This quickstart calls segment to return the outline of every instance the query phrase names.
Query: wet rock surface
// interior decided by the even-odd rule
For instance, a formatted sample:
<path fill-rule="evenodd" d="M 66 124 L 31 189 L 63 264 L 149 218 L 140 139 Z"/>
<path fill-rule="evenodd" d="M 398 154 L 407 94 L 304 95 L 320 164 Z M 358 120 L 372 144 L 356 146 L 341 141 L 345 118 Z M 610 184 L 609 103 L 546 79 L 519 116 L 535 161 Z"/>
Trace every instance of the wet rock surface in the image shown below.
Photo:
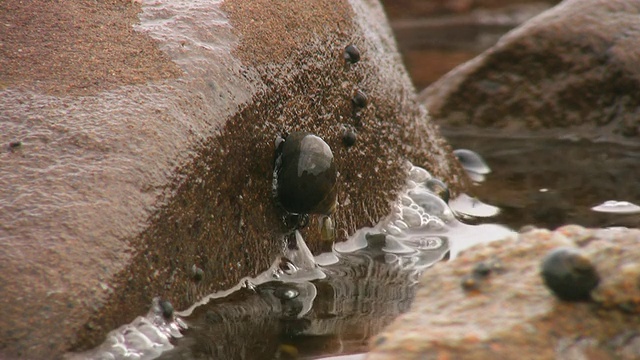
<path fill-rule="evenodd" d="M 165 0 L 150 4 L 126 1 L 101 2 L 89 6 L 81 2 L 23 7 L 16 1 L 3 1 L 2 39 L 12 39 L 0 51 L 9 51 L 0 86 L 0 117 L 2 125 L 0 159 L 0 307 L 0 356 L 34 358 L 55 357 L 63 351 L 85 349 L 101 341 L 106 332 L 145 312 L 156 295 L 168 301 L 179 311 L 201 296 L 236 283 L 243 276 L 263 271 L 284 246 L 280 239 L 282 225 L 270 195 L 275 137 L 285 132 L 308 131 L 320 135 L 332 148 L 339 174 L 338 205 L 335 218 L 338 240 L 359 227 L 372 224 L 389 211 L 389 203 L 404 180 L 404 159 L 423 166 L 457 192 L 463 187 L 465 178 L 438 131 L 415 101 L 414 90 L 401 64 L 380 5 L 356 1 L 306 1 L 275 4 L 269 1 L 234 1 L 180 4 Z M 356 44 L 362 56 L 356 64 L 347 64 L 342 53 L 348 44 Z M 317 223 L 303 230 L 312 249 L 321 250 Z M 344 129 L 353 126 L 358 134 L 358 142 L 348 148 L 342 144 Z M 350 100 L 358 88 L 367 94 L 367 107 L 356 110 Z M 59 41 L 38 35 L 42 32 L 59 37 Z"/>
<path fill-rule="evenodd" d="M 554 231 L 534 229 L 512 238 L 468 249 L 452 262 L 437 264 L 423 275 L 415 300 L 409 312 L 400 316 L 386 330 L 371 341 L 372 352 L 367 359 L 427 359 L 431 358 L 502 359 L 526 358 L 535 359 L 615 358 L 634 359 L 640 356 L 638 327 L 640 320 L 638 276 L 640 267 L 640 230 L 623 228 L 592 230 L 569 224 Z M 593 265 L 600 277 L 600 282 L 591 292 L 591 302 L 565 302 L 555 297 L 545 285 L 540 274 L 541 261 L 549 251 L 562 247 L 576 248 Z M 468 276 L 474 274 L 474 286 L 469 286 Z M 486 265 L 499 263 L 498 267 Z"/>
<path fill-rule="evenodd" d="M 571 128 L 572 132 L 588 138 L 607 138 L 613 134 L 625 137 L 637 137 L 640 133 L 637 117 L 638 99 L 632 96 L 640 87 L 640 75 L 637 68 L 637 33 L 640 28 L 636 19 L 640 9 L 640 1 L 573 1 L 564 2 L 532 19 L 506 35 L 494 46 L 472 60 L 460 66 L 424 90 L 420 97 L 433 116 L 447 126 L 471 125 L 517 131 L 526 130 L 544 130 L 550 128 Z"/>

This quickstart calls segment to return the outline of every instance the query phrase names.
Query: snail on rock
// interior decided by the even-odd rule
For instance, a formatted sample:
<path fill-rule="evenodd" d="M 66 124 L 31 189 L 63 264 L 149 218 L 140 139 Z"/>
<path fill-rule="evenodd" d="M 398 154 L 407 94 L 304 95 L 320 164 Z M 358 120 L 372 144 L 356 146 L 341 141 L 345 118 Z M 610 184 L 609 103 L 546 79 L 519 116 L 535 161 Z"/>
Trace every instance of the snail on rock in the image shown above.
<path fill-rule="evenodd" d="M 273 192 L 277 203 L 287 214 L 286 218 L 295 219 L 293 224 L 289 224 L 295 230 L 304 226 L 308 219 L 309 213 L 323 216 L 320 221 L 322 237 L 326 240 L 333 240 L 333 225 L 329 216 L 335 212 L 337 201 L 337 174 L 332 151 L 328 144 L 318 136 L 305 132 L 294 132 L 284 137 L 279 137 L 276 141 L 276 148 L 273 178 Z"/>

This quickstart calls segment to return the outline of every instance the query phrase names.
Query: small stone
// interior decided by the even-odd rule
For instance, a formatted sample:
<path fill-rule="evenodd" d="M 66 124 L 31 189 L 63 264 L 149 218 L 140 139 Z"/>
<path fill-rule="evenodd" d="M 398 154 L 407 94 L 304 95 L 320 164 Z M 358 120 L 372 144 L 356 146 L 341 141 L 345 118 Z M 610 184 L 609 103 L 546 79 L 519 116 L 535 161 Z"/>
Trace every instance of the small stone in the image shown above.
<path fill-rule="evenodd" d="M 481 262 L 477 264 L 476 264 L 473 269 L 473 274 L 480 277 L 486 277 L 490 275 L 492 271 L 491 265 L 486 262 Z"/>
<path fill-rule="evenodd" d="M 472 274 L 468 274 L 464 276 L 463 276 L 461 280 L 461 284 L 462 288 L 466 291 L 475 291 L 479 290 L 479 281 L 476 276 Z"/>

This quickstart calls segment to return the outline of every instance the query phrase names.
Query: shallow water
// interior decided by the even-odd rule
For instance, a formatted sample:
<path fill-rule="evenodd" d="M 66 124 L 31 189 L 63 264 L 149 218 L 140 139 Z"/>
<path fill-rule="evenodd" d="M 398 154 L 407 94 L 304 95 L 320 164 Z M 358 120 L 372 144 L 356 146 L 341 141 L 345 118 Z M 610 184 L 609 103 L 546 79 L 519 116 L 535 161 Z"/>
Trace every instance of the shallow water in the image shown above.
<path fill-rule="evenodd" d="M 346 241 L 335 244 L 332 252 L 313 257 L 297 230 L 286 243 L 282 257 L 275 259 L 271 267 L 254 278 L 246 278 L 234 288 L 209 295 L 185 311 L 174 313 L 167 303 L 155 298 L 148 315 L 136 318 L 133 322 L 111 332 L 102 345 L 86 353 L 69 355 L 74 359 L 96 358 L 101 359 L 308 359 L 326 356 L 363 353 L 368 349 L 368 339 L 380 331 L 397 316 L 408 309 L 413 299 L 418 276 L 437 261 L 455 258 L 460 251 L 475 244 L 503 238 L 512 234 L 511 230 L 499 225 L 486 224 L 473 226 L 462 223 L 441 197 L 447 198 L 449 194 L 440 187 L 433 187 L 434 180 L 426 170 L 408 165 L 407 187 L 393 206 L 390 214 L 373 228 L 360 229 Z M 492 209 L 463 197 L 456 200 L 459 208 Z"/>
<path fill-rule="evenodd" d="M 454 148 L 466 148 L 481 154 L 491 169 L 491 173 L 485 175 L 485 182 L 477 183 L 471 191 L 479 200 L 499 207 L 502 211 L 491 220 L 517 230 L 524 225 L 533 225 L 552 229 L 564 224 L 577 224 L 587 227 L 606 227 L 619 226 L 640 228 L 640 214 L 630 206 L 598 207 L 608 201 L 625 201 L 636 205 L 640 204 L 640 144 L 603 141 L 597 142 L 572 138 L 563 133 L 549 134 L 546 138 L 532 137 L 515 137 L 487 131 L 483 132 L 476 131 L 472 134 L 459 131 L 444 130 L 444 135 Z"/>
<path fill-rule="evenodd" d="M 256 277 L 245 279 L 234 288 L 209 295 L 185 311 L 173 313 L 156 298 L 149 313 L 110 333 L 105 343 L 90 352 L 72 355 L 71 358 L 133 359 L 305 359 L 366 353 L 369 339 L 411 306 L 418 276 L 436 262 L 455 258 L 460 251 L 472 245 L 508 237 L 513 230 L 527 224 L 552 228 L 562 224 L 575 223 L 587 226 L 640 226 L 639 210 L 636 204 L 640 203 L 640 147 L 632 144 L 599 143 L 565 139 L 504 138 L 477 133 L 471 134 L 444 132 L 454 147 L 470 149 L 481 154 L 484 159 L 465 151 L 456 151 L 457 155 L 476 183 L 472 190 L 476 197 L 464 194 L 446 203 L 447 195 L 426 170 L 409 165 L 406 189 L 399 197 L 390 214 L 373 228 L 360 229 L 345 242 L 335 244 L 332 252 L 313 257 L 308 249 L 301 234 L 295 231 L 293 240 L 283 241 L 283 256 L 275 260 L 270 268 Z M 496 222 L 507 226 L 482 223 Z"/>

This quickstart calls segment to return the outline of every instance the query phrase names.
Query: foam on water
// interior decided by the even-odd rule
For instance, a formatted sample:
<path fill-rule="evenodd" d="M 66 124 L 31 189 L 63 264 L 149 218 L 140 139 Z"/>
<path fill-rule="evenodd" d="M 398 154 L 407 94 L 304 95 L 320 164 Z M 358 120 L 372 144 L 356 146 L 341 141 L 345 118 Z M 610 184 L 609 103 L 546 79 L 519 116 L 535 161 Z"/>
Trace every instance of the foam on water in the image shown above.
<path fill-rule="evenodd" d="M 433 177 L 424 169 L 407 164 L 408 176 L 405 189 L 394 203 L 390 214 L 373 227 L 360 229 L 346 241 L 334 244 L 334 252 L 313 257 L 299 231 L 294 232 L 295 244 L 289 244 L 283 239 L 283 255 L 275 260 L 269 269 L 253 278 L 247 277 L 233 288 L 211 294 L 194 304 L 188 309 L 167 318 L 161 309 L 159 299 L 155 299 L 147 316 L 136 318 L 133 322 L 110 332 L 102 345 L 88 352 L 68 355 L 72 359 L 155 359 L 174 347 L 170 340 L 182 338 L 182 331 L 188 328 L 188 317 L 198 308 L 242 289 L 259 294 L 261 285 L 270 288 L 283 284 L 278 292 L 279 296 L 294 298 L 301 306 L 295 309 L 294 317 L 301 318 L 310 312 L 318 292 L 314 283 L 329 275 L 347 280 L 350 273 L 348 261 L 357 261 L 357 255 L 361 254 L 366 258 L 376 257 L 393 268 L 399 268 L 414 275 L 404 278 L 414 284 L 422 271 L 443 259 L 456 257 L 462 250 L 473 245 L 507 237 L 514 232 L 502 226 L 489 224 L 473 226 L 462 223 L 444 200 L 427 188 L 428 180 Z M 309 331 L 323 333 L 325 324 L 321 321 L 313 324 Z M 374 255 L 381 252 L 382 257 Z"/>
<path fill-rule="evenodd" d="M 364 236 L 357 236 L 358 232 L 373 233 L 381 233 L 386 235 L 383 251 L 394 254 L 417 254 L 416 256 L 423 256 L 433 255 L 432 251 L 444 248 L 448 249 L 449 255 L 452 259 L 461 251 L 473 245 L 507 237 L 513 234 L 511 230 L 497 224 L 468 225 L 459 221 L 450 206 L 436 194 L 427 188 L 426 181 L 432 178 L 426 170 L 409 164 L 409 168 L 406 188 L 393 205 L 391 214 L 374 227 L 361 229 L 345 242 L 335 244 L 334 249 L 338 252 L 352 252 L 369 246 Z M 450 202 L 455 205 L 456 212 L 473 217 L 490 217 L 500 212 L 498 208 L 481 202 L 464 194 Z M 428 267 L 441 258 L 430 263 L 422 264 Z"/>
<path fill-rule="evenodd" d="M 475 198 L 473 198 L 465 194 L 462 194 L 449 202 L 449 206 L 456 214 L 463 217 L 466 216 L 483 218 L 496 216 L 501 210 L 497 207 L 492 205 L 486 204 Z"/>
<path fill-rule="evenodd" d="M 640 213 L 640 206 L 627 201 L 622 201 L 610 200 L 604 202 L 601 204 L 591 208 L 593 211 L 606 213 L 627 214 L 631 214 Z"/>
<path fill-rule="evenodd" d="M 64 358 L 72 360 L 90 359 L 101 360 L 132 359 L 144 360 L 157 358 L 164 352 L 173 348 L 170 340 L 182 337 L 181 330 L 186 329 L 186 325 L 179 317 L 171 316 L 167 318 L 163 313 L 159 298 L 154 298 L 150 311 L 144 316 L 139 316 L 130 323 L 110 332 L 103 343 L 98 347 L 87 352 L 74 354 L 69 354 Z"/>

